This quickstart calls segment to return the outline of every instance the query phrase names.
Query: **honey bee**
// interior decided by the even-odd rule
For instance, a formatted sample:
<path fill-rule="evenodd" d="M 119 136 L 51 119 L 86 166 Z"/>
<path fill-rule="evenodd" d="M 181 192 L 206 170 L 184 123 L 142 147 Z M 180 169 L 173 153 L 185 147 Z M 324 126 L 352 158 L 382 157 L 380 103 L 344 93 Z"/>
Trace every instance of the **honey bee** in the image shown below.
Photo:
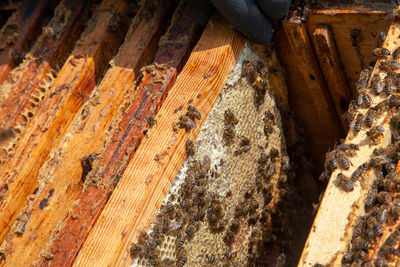
<path fill-rule="evenodd" d="M 339 165 L 342 169 L 347 170 L 350 168 L 350 164 L 351 164 L 350 160 L 347 158 L 341 153 L 339 153 L 338 156 L 338 161 Z"/>
<path fill-rule="evenodd" d="M 399 219 L 400 215 L 400 208 L 395 206 L 396 207 L 392 207 L 390 210 L 390 217 L 392 222 L 396 222 Z"/>
<path fill-rule="evenodd" d="M 354 183 L 360 178 L 362 174 L 362 170 L 361 168 L 357 168 L 352 174 L 350 178 L 350 180 Z"/>
<path fill-rule="evenodd" d="M 396 244 L 398 239 L 400 235 L 400 231 L 397 229 L 395 229 L 392 233 L 392 235 L 391 233 L 387 239 L 386 239 L 384 244 L 388 246 L 392 246 Z"/>
<path fill-rule="evenodd" d="M 195 119 L 200 120 L 201 120 L 201 114 L 197 109 L 192 106 L 189 105 L 187 108 L 187 111 L 186 116 L 193 120 L 194 121 Z"/>
<path fill-rule="evenodd" d="M 224 115 L 224 124 L 227 125 L 236 125 L 238 123 L 238 119 L 235 116 L 230 109 L 226 109 L 228 110 L 225 110 Z"/>
<path fill-rule="evenodd" d="M 377 219 L 379 223 L 383 223 L 386 222 L 386 221 L 388 217 L 388 207 L 386 205 L 382 205 L 380 208 L 380 210 L 377 216 Z"/>
<path fill-rule="evenodd" d="M 374 120 L 373 116 L 371 115 L 373 114 L 368 114 L 364 117 L 366 118 L 364 120 L 366 127 L 371 128 L 373 124 Z"/>
<path fill-rule="evenodd" d="M 400 47 L 398 47 L 393 51 L 392 56 L 392 58 L 395 60 L 397 60 L 400 53 Z"/>
<path fill-rule="evenodd" d="M 383 192 L 379 192 L 377 196 L 377 200 L 381 203 L 386 203 L 390 200 L 390 196 L 388 192 L 382 191 Z"/>
<path fill-rule="evenodd" d="M 151 128 L 156 125 L 157 122 L 155 118 L 153 117 L 155 116 L 148 116 L 147 119 L 148 124 L 150 128 Z"/>
<path fill-rule="evenodd" d="M 370 76 L 372 72 L 372 68 L 366 68 L 361 71 L 359 80 L 356 83 L 357 90 L 360 90 L 362 88 L 366 88 L 368 86 L 368 82 L 370 78 Z"/>
<path fill-rule="evenodd" d="M 383 235 L 382 226 L 381 224 L 376 224 L 373 226 L 373 230 L 374 236 L 381 236 Z"/>
<path fill-rule="evenodd" d="M 379 57 L 389 56 L 391 54 L 389 50 L 386 48 L 375 48 L 373 51 L 373 55 Z"/>
<path fill-rule="evenodd" d="M 336 186 L 342 189 L 343 191 L 348 192 L 352 191 L 354 188 L 354 184 L 352 180 L 347 178 L 346 176 L 341 173 L 339 173 L 336 178 Z"/>
<path fill-rule="evenodd" d="M 342 260 L 342 264 L 351 264 L 353 262 L 354 258 L 353 254 L 352 253 L 348 253 L 344 255 L 343 254 Z"/>
<path fill-rule="evenodd" d="M 187 258 L 185 257 L 183 257 L 179 259 L 178 260 L 176 264 L 177 267 L 182 267 L 186 264 Z"/>
<path fill-rule="evenodd" d="M 14 129 L 10 128 L 11 129 L 5 129 L 0 127 L 0 142 L 6 141 L 6 140 L 10 138 L 15 137 L 15 133 Z"/>
<path fill-rule="evenodd" d="M 357 238 L 352 240 L 353 248 L 361 250 L 367 250 L 372 248 L 372 246 L 370 242 L 366 240 L 359 237 Z"/>
<path fill-rule="evenodd" d="M 380 32 L 378 35 L 377 40 L 377 44 L 376 46 L 377 48 L 381 47 L 385 40 L 387 35 L 386 32 Z"/>
<path fill-rule="evenodd" d="M 352 41 L 352 45 L 353 47 L 357 47 L 358 46 L 361 32 L 361 29 L 356 28 L 352 28 L 350 31 L 350 36 Z"/>
<path fill-rule="evenodd" d="M 370 140 L 372 145 L 377 145 L 380 143 L 384 136 L 383 134 L 385 130 L 386 129 L 382 126 L 378 126 L 366 132 L 367 135 Z"/>
<path fill-rule="evenodd" d="M 377 200 L 377 192 L 376 190 L 372 190 L 372 191 L 368 193 L 365 199 L 364 206 L 366 210 L 368 210 L 375 205 L 375 204 Z"/>
<path fill-rule="evenodd" d="M 358 114 L 355 120 L 354 120 L 350 123 L 349 127 L 352 128 L 354 135 L 357 135 L 359 131 L 360 133 L 361 127 L 361 125 L 363 120 L 363 116 L 362 114 Z"/>
<path fill-rule="evenodd" d="M 133 259 L 141 250 L 141 247 L 134 243 L 131 246 L 130 250 L 130 254 Z"/>
<path fill-rule="evenodd" d="M 389 84 L 385 84 L 384 89 L 383 87 L 383 92 L 384 90 L 385 94 L 389 96 L 391 94 L 392 90 L 392 86 Z"/>
<path fill-rule="evenodd" d="M 187 116 L 185 115 L 181 115 L 179 118 L 179 128 L 184 128 L 186 131 L 187 132 L 195 128 L 196 128 L 196 123 L 191 119 Z"/>
<path fill-rule="evenodd" d="M 396 167 L 397 166 L 393 163 L 388 163 L 386 164 L 385 165 L 385 169 L 387 170 L 388 174 L 395 175 L 395 172 L 394 174 Z"/>
<path fill-rule="evenodd" d="M 115 32 L 119 29 L 124 25 L 124 21 L 125 21 L 124 15 L 119 12 L 117 13 L 115 13 L 112 18 L 109 25 L 108 24 L 107 30 L 111 32 Z"/>
<path fill-rule="evenodd" d="M 234 234 L 229 230 L 225 231 L 225 233 L 223 239 L 224 243 L 228 246 L 231 246 L 234 240 Z"/>
<path fill-rule="evenodd" d="M 240 225 L 238 220 L 236 219 L 237 220 L 233 220 L 229 228 L 231 232 L 236 234 L 239 230 Z"/>
<path fill-rule="evenodd" d="M 378 95 L 383 91 L 384 85 L 380 79 L 380 77 L 377 73 L 376 75 L 374 75 L 372 82 L 372 90 L 376 96 L 377 95 Z"/>
<path fill-rule="evenodd" d="M 397 61 L 391 61 L 390 64 L 391 67 L 395 70 L 399 69 L 400 67 L 400 63 Z"/>
<path fill-rule="evenodd" d="M 251 148 L 251 146 L 244 146 L 243 148 L 242 146 L 242 151 L 245 153 L 249 152 Z"/>
<path fill-rule="evenodd" d="M 195 149 L 193 141 L 192 141 L 188 139 L 186 142 L 185 147 L 187 157 L 193 156 L 195 153 Z"/>

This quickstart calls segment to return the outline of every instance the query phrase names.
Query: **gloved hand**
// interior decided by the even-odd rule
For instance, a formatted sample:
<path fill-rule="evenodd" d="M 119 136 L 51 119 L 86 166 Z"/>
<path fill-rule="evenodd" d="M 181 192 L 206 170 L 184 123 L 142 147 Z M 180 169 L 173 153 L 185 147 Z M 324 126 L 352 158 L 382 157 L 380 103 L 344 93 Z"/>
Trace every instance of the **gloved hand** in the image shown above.
<path fill-rule="evenodd" d="M 270 20 L 277 20 L 283 18 L 289 10 L 291 4 L 291 0 L 210 0 L 214 5 L 228 20 L 235 28 L 246 36 L 252 42 L 264 44 L 270 41 L 272 37 L 272 25 Z"/>

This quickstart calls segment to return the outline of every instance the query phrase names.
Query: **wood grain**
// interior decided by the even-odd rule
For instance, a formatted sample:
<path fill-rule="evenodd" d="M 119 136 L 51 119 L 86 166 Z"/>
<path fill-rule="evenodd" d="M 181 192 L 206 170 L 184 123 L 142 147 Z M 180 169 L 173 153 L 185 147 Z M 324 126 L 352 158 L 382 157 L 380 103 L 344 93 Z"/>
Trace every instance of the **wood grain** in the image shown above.
<path fill-rule="evenodd" d="M 67 60 L 39 108 L 19 140 L 12 155 L 8 159 L 2 167 L 0 171 L 1 204 L 0 209 L 0 240 L 3 241 L 10 228 L 12 223 L 19 212 L 27 204 L 27 196 L 32 193 L 39 184 L 45 182 L 46 179 L 40 181 L 37 177 L 39 169 L 48 157 L 52 148 L 57 147 L 66 130 L 73 120 L 74 116 L 79 109 L 88 99 L 100 76 L 106 68 L 111 57 L 118 47 L 123 37 L 123 30 L 112 32 L 104 29 L 113 22 L 113 14 L 118 13 L 124 14 L 127 10 L 127 3 L 123 1 L 109 1 L 105 0 L 96 10 L 85 31 Z"/>
<path fill-rule="evenodd" d="M 193 138 L 197 136 L 201 125 L 214 103 L 230 71 L 235 63 L 244 44 L 243 38 L 230 28 L 228 23 L 219 16 L 214 16 L 209 23 L 203 34 L 174 85 L 171 89 L 168 97 L 157 115 L 158 122 L 149 138 L 145 138 L 134 155 L 110 199 L 77 257 L 75 266 L 119 265 L 130 265 L 129 247 L 130 241 L 134 241 L 137 237 L 138 228 L 143 227 L 151 221 L 168 191 L 172 181 L 183 162 L 185 157 L 184 147 L 186 138 Z M 177 134 L 172 131 L 172 125 L 185 110 L 189 100 L 203 114 L 195 130 L 186 133 L 182 130 Z M 161 160 L 155 161 L 155 155 L 166 155 Z M 173 113 L 182 105 L 182 111 Z"/>
<path fill-rule="evenodd" d="M 324 264 L 330 264 L 333 266 L 339 266 L 341 261 L 341 257 L 347 248 L 347 243 L 351 237 L 351 227 L 356 217 L 364 213 L 362 202 L 369 187 L 375 176 L 371 173 L 363 178 L 366 188 L 362 188 L 359 183 L 355 183 L 353 191 L 347 193 L 337 188 L 334 184 L 335 177 L 340 170 L 336 170 L 332 174 L 326 189 L 313 225 L 299 262 L 299 266 L 311 266 L 317 263 Z M 371 146 L 364 141 L 366 137 L 366 130 L 362 129 L 355 138 L 350 131 L 345 141 L 358 144 L 360 148 L 357 152 L 357 156 L 351 158 L 352 165 L 348 171 L 342 171 L 344 175 L 348 176 L 359 166 L 370 159 L 370 157 L 377 146 Z M 399 45 L 398 37 L 400 33 L 400 23 L 396 21 L 390 28 L 388 32 L 388 36 L 383 46 L 393 52 Z M 384 137 L 382 141 L 377 147 L 384 147 L 391 143 L 391 133 L 388 124 L 390 119 L 385 116 L 379 120 L 385 128 Z M 379 96 L 375 96 L 371 98 L 374 106 L 386 98 Z M 379 72 L 379 64 L 381 60 L 378 60 L 371 75 Z M 371 87 L 371 83 L 367 86 Z"/>
<path fill-rule="evenodd" d="M 28 264 L 34 261 L 48 240 L 52 232 L 60 221 L 65 217 L 82 188 L 82 169 L 80 159 L 100 152 L 105 141 L 109 134 L 109 129 L 112 123 L 116 119 L 119 108 L 115 103 L 122 103 L 127 94 L 134 94 L 134 82 L 139 70 L 140 64 L 150 61 L 155 53 L 157 42 L 163 31 L 165 25 L 168 20 L 168 9 L 159 9 L 149 18 L 148 6 L 144 5 L 132 23 L 124 42 L 113 60 L 113 66 L 106 73 L 104 77 L 87 102 L 77 113 L 67 133 L 70 137 L 58 149 L 63 156 L 59 159 L 49 159 L 43 166 L 39 175 L 46 173 L 51 173 L 51 177 L 45 185 L 41 186 L 35 197 L 22 212 L 29 215 L 29 221 L 24 222 L 25 231 L 21 237 L 12 232 L 6 237 L 7 243 L 6 249 L 11 248 L 6 256 L 6 263 L 10 265 L 17 264 Z M 45 207 L 40 204 L 47 199 L 49 204 Z M 68 263 L 65 258 L 62 265 L 66 266 Z M 48 192 L 53 192 L 50 198 Z M 46 258 L 47 252 L 42 254 Z M 56 165 L 52 162 L 57 160 Z M 16 227 L 22 223 L 18 222 Z"/>
<path fill-rule="evenodd" d="M 290 45 L 291 53 L 288 57 L 297 63 L 297 69 L 301 76 L 303 83 L 296 83 L 291 82 L 291 73 L 288 71 L 289 95 L 289 102 L 300 123 L 304 127 L 309 145 L 314 148 L 310 152 L 318 167 L 323 165 L 323 157 L 328 150 L 339 138 L 343 136 L 343 130 L 338 116 L 335 109 L 316 60 L 310 39 L 309 38 L 305 24 L 297 20 L 287 20 L 283 22 L 283 27 L 288 41 Z"/>
<path fill-rule="evenodd" d="M 46 0 L 37 2 L 26 0 L 21 3 L 20 6 L 13 14 L 2 28 L 0 32 L 0 83 L 2 83 L 8 76 L 11 70 L 15 65 L 15 59 L 20 56 L 20 54 L 27 52 L 31 44 L 40 32 L 42 20 L 51 13 L 55 1 Z"/>
<path fill-rule="evenodd" d="M 335 42 L 333 38 L 333 35 L 328 25 L 322 25 L 315 30 L 312 37 L 313 39 L 315 52 L 323 75 L 327 85 L 337 113 L 341 121 L 343 129 L 347 132 L 348 130 L 348 122 L 344 116 L 347 111 L 351 98 L 351 92 L 347 83 L 347 79 L 344 73 L 341 61 L 337 52 Z"/>
<path fill-rule="evenodd" d="M 19 67 L 16 75 L 18 78 L 16 82 L 4 81 L 11 85 L 2 84 L 2 86 L 10 86 L 9 93 L 0 100 L 0 123 L 3 128 L 13 128 L 17 133 L 15 137 L 1 143 L 0 160 L 3 163 L 12 149 L 12 146 L 24 129 L 35 112 L 45 94 L 48 84 L 52 82 L 48 75 L 53 75 L 58 64 L 62 66 L 80 35 L 88 19 L 84 13 L 87 1 L 70 0 L 61 2 L 55 9 L 57 14 L 50 21 L 45 27 L 58 31 L 53 34 L 43 33 L 39 37 L 31 51 L 26 58 L 26 64 L 24 63 Z"/>
<path fill-rule="evenodd" d="M 122 175 L 128 163 L 141 141 L 148 127 L 147 118 L 156 114 L 163 102 L 168 91 L 175 81 L 177 72 L 184 63 L 195 42 L 198 38 L 200 28 L 196 21 L 190 16 L 188 1 L 182 1 L 176 10 L 170 26 L 160 41 L 158 50 L 153 61 L 163 65 L 153 65 L 142 69 L 143 79 L 136 89 L 136 93 L 128 107 L 121 109 L 117 115 L 121 117 L 110 141 L 105 144 L 89 177 L 97 177 L 101 184 L 89 185 L 84 191 L 80 192 L 75 205 L 63 222 L 63 226 L 59 233 L 52 236 L 54 243 L 51 248 L 54 258 L 50 264 L 55 265 L 71 265 L 88 234 L 104 207 L 113 190 L 118 182 L 118 177 Z"/>

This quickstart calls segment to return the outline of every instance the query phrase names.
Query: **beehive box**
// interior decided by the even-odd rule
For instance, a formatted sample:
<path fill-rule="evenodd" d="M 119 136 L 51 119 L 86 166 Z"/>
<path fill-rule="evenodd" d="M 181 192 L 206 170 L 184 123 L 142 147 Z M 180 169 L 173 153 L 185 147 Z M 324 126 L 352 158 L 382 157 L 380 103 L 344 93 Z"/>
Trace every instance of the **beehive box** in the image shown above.
<path fill-rule="evenodd" d="M 206 3 L 193 7 L 189 1 L 174 2 L 157 0 L 132 3 L 125 1 L 64 1 L 58 3 L 51 1 L 33 5 L 28 1 L 4 4 L 0 10 L 2 28 L 0 32 L 0 94 L 1 122 L 0 217 L 1 261 L 3 265 L 73 265 L 194 266 L 207 265 L 230 266 L 287 266 L 304 265 L 339 263 L 347 251 L 356 258 L 364 251 L 367 259 L 383 260 L 378 248 L 397 224 L 392 215 L 390 225 L 382 225 L 382 234 L 356 252 L 346 245 L 351 234 L 339 232 L 341 226 L 349 230 L 356 221 L 364 222 L 361 211 L 353 205 L 353 198 L 362 208 L 363 196 L 371 187 L 373 171 L 363 173 L 363 185 L 354 182 L 350 193 L 343 193 L 345 179 L 337 178 L 338 170 L 325 170 L 325 177 L 332 176 L 301 258 L 301 254 L 313 219 L 312 207 L 324 185 L 317 180 L 323 169 L 331 167 L 324 158 L 325 153 L 348 132 L 348 122 L 342 118 L 352 98 L 367 103 L 356 98 L 361 70 L 375 64 L 376 57 L 371 52 L 379 45 L 394 53 L 397 26 L 391 3 L 356 2 L 340 6 L 334 3 L 294 3 L 293 8 L 277 29 L 273 43 L 267 46 L 250 44 Z M 348 166 L 337 162 L 346 178 L 373 156 L 374 149 L 382 146 L 381 155 L 395 150 L 391 134 L 398 125 L 390 119 L 397 116 L 395 107 L 385 107 L 383 113 L 372 122 L 377 132 L 372 145 L 363 137 L 374 134 L 365 124 L 355 138 L 353 123 L 346 141 L 359 146 Z M 392 214 L 397 203 L 395 187 L 383 203 Z M 371 98 L 370 113 L 390 96 L 385 92 Z M 340 216 L 333 216 L 338 195 L 342 203 Z M 385 68 L 377 66 L 374 71 L 384 78 Z M 330 245 L 320 245 L 330 230 Z M 362 106 L 361 114 L 365 115 L 368 106 Z M 393 168 L 395 153 L 388 164 Z M 383 195 L 381 186 L 376 190 Z"/>

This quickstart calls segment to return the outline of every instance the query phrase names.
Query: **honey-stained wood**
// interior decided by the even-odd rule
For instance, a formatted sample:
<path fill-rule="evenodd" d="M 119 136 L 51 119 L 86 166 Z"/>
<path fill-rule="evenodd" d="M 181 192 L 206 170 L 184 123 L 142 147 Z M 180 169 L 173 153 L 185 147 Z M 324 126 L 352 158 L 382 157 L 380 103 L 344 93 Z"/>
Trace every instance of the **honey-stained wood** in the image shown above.
<path fill-rule="evenodd" d="M 103 79 L 87 102 L 78 112 L 67 134 L 71 136 L 58 149 L 58 153 L 63 156 L 59 158 L 50 158 L 43 166 L 39 174 L 39 178 L 47 173 L 51 173 L 50 180 L 35 193 L 34 198 L 22 212 L 29 215 L 29 220 L 23 222 L 19 221 L 15 226 L 18 230 L 23 223 L 25 230 L 21 237 L 12 230 L 6 239 L 5 251 L 6 263 L 10 265 L 19 264 L 29 264 L 36 260 L 39 253 L 44 247 L 52 233 L 51 229 L 55 229 L 60 220 L 64 218 L 78 195 L 81 191 L 87 170 L 81 162 L 86 157 L 93 157 L 92 161 L 101 150 L 104 142 L 108 136 L 111 125 L 117 118 L 119 107 L 116 103 L 123 103 L 126 94 L 134 94 L 134 82 L 139 70 L 140 64 L 151 61 L 156 49 L 158 41 L 168 21 L 168 15 L 171 8 L 158 9 L 152 14 L 150 5 L 144 4 L 133 21 L 124 42 L 116 56 L 112 61 L 112 66 L 106 73 Z M 45 260 L 51 252 L 44 251 L 41 256 Z M 62 266 L 66 266 L 68 258 L 64 258 Z M 48 205 L 43 205 L 44 201 L 48 201 Z M 51 162 L 57 160 L 56 164 Z M 48 192 L 52 192 L 51 197 Z"/>
<path fill-rule="evenodd" d="M 104 151 L 98 156 L 98 160 L 88 177 L 98 177 L 100 184 L 89 186 L 78 195 L 76 203 L 72 208 L 69 215 L 64 220 L 62 229 L 51 237 L 54 241 L 49 250 L 54 256 L 51 263 L 55 265 L 71 265 L 93 225 L 103 209 L 118 180 L 118 176 L 122 175 L 129 161 L 143 137 L 148 126 L 148 118 L 156 114 L 170 88 L 175 80 L 177 71 L 185 61 L 199 34 L 200 27 L 190 14 L 191 7 L 187 5 L 187 1 L 182 1 L 175 12 L 171 25 L 166 33 L 160 40 L 159 48 L 153 61 L 159 64 L 168 64 L 144 68 L 142 81 L 136 89 L 136 93 L 132 100 L 132 104 L 126 109 L 122 109 L 117 115 L 122 114 L 122 118 L 118 124 L 111 140 L 104 145 Z M 145 25 L 150 26 L 148 22 L 144 21 Z"/>
<path fill-rule="evenodd" d="M 104 0 L 96 9 L 80 39 L 49 90 L 36 113 L 21 136 L 12 154 L 1 168 L 0 173 L 1 202 L 0 209 L 0 240 L 3 241 L 19 211 L 26 205 L 28 195 L 34 192 L 36 187 L 49 178 L 43 178 L 40 182 L 37 177 L 40 167 L 44 163 L 53 147 L 57 147 L 64 134 L 72 122 L 77 111 L 88 99 L 98 80 L 107 66 L 110 59 L 122 41 L 124 32 L 122 24 L 115 25 L 118 14 L 123 15 L 127 12 L 127 1 L 112 1 Z M 117 26 L 117 30 L 112 29 Z"/>
<path fill-rule="evenodd" d="M 351 99 L 351 92 L 347 82 L 347 78 L 344 73 L 342 65 L 338 53 L 337 55 L 336 45 L 330 28 L 326 25 L 321 25 L 313 32 L 312 36 L 314 44 L 314 48 L 320 67 L 328 88 L 337 113 L 341 120 L 343 128 L 347 131 L 348 129 L 348 122 L 344 116 L 347 111 L 349 103 Z"/>
<path fill-rule="evenodd" d="M 129 247 L 131 241 L 135 241 L 140 227 L 144 227 L 151 221 L 168 191 L 174 178 L 185 158 L 185 143 L 187 138 L 192 139 L 196 137 L 205 118 L 212 107 L 231 70 L 235 63 L 244 44 L 244 39 L 230 27 L 228 23 L 218 15 L 212 17 L 212 18 L 174 85 L 169 92 L 168 96 L 156 117 L 157 123 L 149 137 L 144 139 L 132 159 L 85 243 L 79 253 L 74 266 L 81 266 L 116 265 L 121 266 L 130 264 Z M 185 110 L 190 103 L 202 113 L 202 119 L 197 121 L 197 127 L 188 133 L 183 130 L 176 133 L 172 130 L 172 125 Z"/>
<path fill-rule="evenodd" d="M 54 6 L 54 1 L 47 0 L 36 2 L 26 0 L 22 2 L 20 6 L 7 21 L 0 31 L 0 84 L 4 81 L 23 53 L 27 52 L 35 39 L 40 32 L 42 20 L 51 13 Z"/>
<path fill-rule="evenodd" d="M 389 18 L 385 19 L 390 10 L 373 10 L 359 6 L 357 7 L 339 8 L 326 8 L 319 10 L 311 10 L 307 19 L 305 22 L 309 33 L 312 34 L 322 24 L 328 25 L 334 37 L 338 53 L 344 69 L 350 88 L 352 91 L 352 95 L 356 95 L 356 90 L 355 83 L 358 79 L 362 69 L 368 67 L 374 59 L 372 52 L 377 44 L 379 32 L 387 32 L 394 18 Z M 353 37 L 350 35 L 353 29 L 353 33 Z"/>
<path fill-rule="evenodd" d="M 279 54 L 284 62 L 291 61 L 296 63 L 295 76 L 288 70 L 287 75 L 289 90 L 289 102 L 300 124 L 304 127 L 309 145 L 313 148 L 310 152 L 317 166 L 323 166 L 323 157 L 326 151 L 344 134 L 342 126 L 333 104 L 316 60 L 310 39 L 309 38 L 306 27 L 301 21 L 292 19 L 283 21 L 283 26 L 287 41 L 278 42 L 277 46 L 282 45 Z M 288 42 L 290 51 L 284 48 L 284 42 Z"/>
<path fill-rule="evenodd" d="M 55 15 L 45 27 L 47 31 L 39 37 L 32 50 L 26 58 L 26 64 L 24 63 L 18 69 L 16 76 L 19 76 L 15 82 L 7 81 L 2 85 L 3 89 L 8 91 L 7 96 L 0 100 L 0 125 L 5 128 L 13 128 L 16 132 L 16 136 L 5 142 L 1 143 L 0 161 L 4 161 L 12 148 L 14 142 L 26 126 L 34 114 L 37 107 L 40 103 L 52 81 L 48 76 L 52 76 L 58 65 L 62 65 L 64 60 L 68 55 L 83 30 L 83 28 L 87 21 L 87 16 L 83 13 L 86 9 L 86 1 L 68 0 L 70 1 L 62 1 L 55 9 Z M 7 89 L 4 87 L 11 87 Z"/>
<path fill-rule="evenodd" d="M 312 266 L 317 263 L 322 264 L 331 264 L 331 266 L 340 266 L 342 257 L 347 249 L 347 244 L 351 238 L 351 228 L 357 216 L 364 214 L 363 202 L 368 189 L 375 177 L 373 173 L 363 176 L 364 189 L 358 182 L 354 184 L 354 190 L 350 192 L 344 192 L 334 185 L 334 181 L 338 173 L 341 172 L 345 175 L 348 176 L 363 163 L 368 162 L 375 148 L 380 147 L 384 148 L 391 143 L 391 134 L 389 125 L 390 115 L 379 118 L 379 122 L 385 129 L 382 140 L 377 146 L 371 145 L 367 142 L 366 133 L 367 129 L 362 129 L 355 137 L 351 130 L 345 141 L 360 145 L 356 156 L 350 158 L 351 165 L 348 171 L 339 170 L 335 170 L 332 174 L 326 189 L 307 241 L 304 248 L 301 258 L 299 262 L 299 266 Z M 398 37 L 400 33 L 400 24 L 397 20 L 390 28 L 388 32 L 388 36 L 382 46 L 393 52 L 399 45 Z M 373 106 L 386 99 L 381 96 L 373 96 L 372 99 Z M 378 60 L 371 75 L 380 73 L 379 65 L 382 60 Z M 371 81 L 367 87 L 371 88 Z"/>

